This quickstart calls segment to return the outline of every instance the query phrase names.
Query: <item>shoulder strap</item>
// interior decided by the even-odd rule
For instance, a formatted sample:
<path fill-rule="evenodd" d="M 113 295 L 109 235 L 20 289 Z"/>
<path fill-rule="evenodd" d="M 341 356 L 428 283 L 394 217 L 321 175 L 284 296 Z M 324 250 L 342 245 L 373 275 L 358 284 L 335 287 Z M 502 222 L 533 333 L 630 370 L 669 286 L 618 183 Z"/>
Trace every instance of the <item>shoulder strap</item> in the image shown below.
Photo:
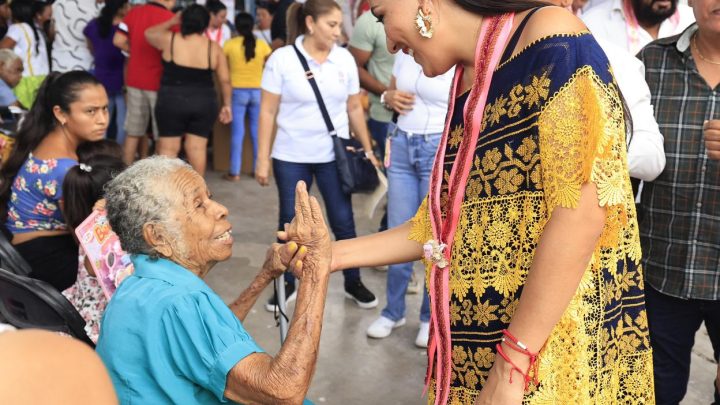
<path fill-rule="evenodd" d="M 211 55 L 211 51 L 213 42 L 212 40 L 208 38 L 208 70 L 212 70 Z"/>
<path fill-rule="evenodd" d="M 173 62 L 174 64 L 174 41 L 176 33 L 174 32 L 172 32 L 171 37 L 171 42 L 170 53 L 171 58 L 170 62 Z"/>
<path fill-rule="evenodd" d="M 501 59 L 501 63 L 503 63 L 511 57 L 516 46 L 524 29 L 532 15 L 543 7 L 537 7 L 528 12 L 519 25 L 514 34 L 510 40 Z"/>
<path fill-rule="evenodd" d="M 311 86 L 316 98 L 321 111 L 322 116 L 330 135 L 334 138 L 337 134 L 326 107 L 316 81 L 312 72 L 310 69 L 306 59 L 299 50 L 296 45 L 292 44 L 305 72 L 306 77 Z"/>

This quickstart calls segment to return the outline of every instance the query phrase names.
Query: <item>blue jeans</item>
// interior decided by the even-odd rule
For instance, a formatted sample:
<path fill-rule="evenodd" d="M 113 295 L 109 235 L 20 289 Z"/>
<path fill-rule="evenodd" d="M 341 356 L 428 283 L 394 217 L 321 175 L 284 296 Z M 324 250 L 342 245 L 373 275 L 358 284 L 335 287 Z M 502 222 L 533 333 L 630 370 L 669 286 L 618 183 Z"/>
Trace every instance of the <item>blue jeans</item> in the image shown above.
<path fill-rule="evenodd" d="M 256 161 L 258 144 L 257 143 L 258 125 L 260 110 L 260 97 L 261 93 L 260 89 L 250 88 L 234 88 L 232 94 L 232 110 L 233 120 L 231 125 L 230 168 L 229 173 L 232 175 L 240 175 L 243 144 L 245 133 L 245 117 L 247 112 L 249 120 L 249 126 L 253 149 L 253 171 Z"/>
<path fill-rule="evenodd" d="M 390 146 L 390 164 L 387 169 L 388 187 L 388 226 L 392 228 L 403 224 L 413 217 L 427 193 L 434 159 L 442 134 L 410 135 L 391 124 L 388 139 Z M 405 298 L 407 287 L 413 271 L 413 262 L 389 266 L 387 281 L 387 304 L 381 315 L 396 322 L 404 317 L 406 309 Z M 426 287 L 423 291 L 423 300 L 420 313 L 420 320 L 427 323 L 430 319 L 429 299 Z"/>
<path fill-rule="evenodd" d="M 124 95 L 121 91 L 117 94 L 108 96 L 108 103 L 109 117 L 115 116 L 116 131 L 115 140 L 118 144 L 123 145 L 126 133 L 125 132 L 125 121 L 127 110 Z"/>
<path fill-rule="evenodd" d="M 309 192 L 313 182 L 313 178 L 317 180 L 318 186 L 324 201 L 330 226 L 337 240 L 351 239 L 356 237 L 355 227 L 352 206 L 351 196 L 342 192 L 337 166 L 335 162 L 313 164 L 309 163 L 295 163 L 273 159 L 273 172 L 278 190 L 280 207 L 278 230 L 284 230 L 284 223 L 290 223 L 295 215 L 294 209 L 295 201 L 295 189 L 298 181 L 303 180 L 306 184 Z M 343 270 L 346 287 L 360 280 L 360 270 L 355 268 Z M 290 283 L 294 283 L 295 278 L 291 273 L 285 272 L 285 280 Z"/>
<path fill-rule="evenodd" d="M 382 162 L 384 158 L 385 148 L 385 144 L 388 131 L 390 124 L 391 123 L 378 121 L 371 118 L 369 118 L 367 123 L 370 134 L 377 144 L 375 152 Z"/>
<path fill-rule="evenodd" d="M 720 360 L 720 301 L 698 300 L 686 300 L 670 296 L 656 290 L 646 282 L 645 294 L 651 345 L 653 350 L 653 355 L 656 403 L 660 405 L 674 405 L 679 403 L 686 394 L 690 373 L 691 354 L 696 333 L 704 321 L 714 352 L 715 361 Z M 714 387 L 705 387 L 709 390 L 714 389 L 714 405 L 720 405 L 720 392 Z"/>

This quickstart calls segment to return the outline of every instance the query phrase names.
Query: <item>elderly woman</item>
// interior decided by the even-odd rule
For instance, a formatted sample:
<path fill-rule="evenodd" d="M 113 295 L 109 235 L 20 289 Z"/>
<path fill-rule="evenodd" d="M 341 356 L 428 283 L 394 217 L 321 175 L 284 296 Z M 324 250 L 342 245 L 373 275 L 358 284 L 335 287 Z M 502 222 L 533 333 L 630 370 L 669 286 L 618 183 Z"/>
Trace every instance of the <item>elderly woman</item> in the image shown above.
<path fill-rule="evenodd" d="M 125 250 L 133 255 L 135 273 L 121 284 L 106 310 L 97 350 L 108 369 L 121 403 L 157 403 L 210 404 L 223 402 L 297 404 L 302 403 L 313 374 L 317 355 L 330 268 L 330 238 L 317 200 L 309 197 L 304 183 L 298 184 L 296 198 L 296 218 L 288 231 L 301 234 L 308 243 L 302 247 L 273 245 L 263 268 L 247 290 L 229 307 L 204 283 L 203 278 L 215 264 L 231 257 L 233 238 L 225 207 L 213 200 L 202 177 L 181 160 L 164 157 L 154 157 L 138 162 L 117 176 L 108 186 L 106 194 L 108 217 Z M 264 288 L 286 268 L 282 263 L 292 263 L 291 269 L 301 278 L 296 308 L 286 341 L 276 357 L 265 354 L 240 324 Z"/>

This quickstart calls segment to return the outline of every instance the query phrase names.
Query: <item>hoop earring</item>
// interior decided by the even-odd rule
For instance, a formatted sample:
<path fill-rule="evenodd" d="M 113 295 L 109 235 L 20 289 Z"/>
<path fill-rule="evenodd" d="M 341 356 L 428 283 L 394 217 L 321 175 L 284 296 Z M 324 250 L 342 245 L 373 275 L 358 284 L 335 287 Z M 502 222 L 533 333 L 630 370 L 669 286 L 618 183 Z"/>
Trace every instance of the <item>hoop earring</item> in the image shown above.
<path fill-rule="evenodd" d="M 425 14 L 421 8 L 418 8 L 417 14 L 415 18 L 415 24 L 419 34 L 424 38 L 428 39 L 432 38 L 434 33 L 434 29 L 431 16 L 429 14 Z"/>

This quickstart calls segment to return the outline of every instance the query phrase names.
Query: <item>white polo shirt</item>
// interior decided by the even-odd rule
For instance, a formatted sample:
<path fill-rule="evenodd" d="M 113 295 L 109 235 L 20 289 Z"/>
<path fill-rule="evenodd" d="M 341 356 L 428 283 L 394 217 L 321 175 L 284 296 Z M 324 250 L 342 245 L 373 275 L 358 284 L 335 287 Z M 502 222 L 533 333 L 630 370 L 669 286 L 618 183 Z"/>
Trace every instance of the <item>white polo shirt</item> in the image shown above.
<path fill-rule="evenodd" d="M 627 20 L 623 8 L 623 0 L 608 0 L 593 6 L 583 13 L 581 17 L 594 36 L 607 41 L 629 52 L 634 55 L 649 43 L 654 40 L 650 34 L 641 27 L 637 30 L 638 40 L 635 49 L 631 49 L 627 26 Z M 695 21 L 692 9 L 684 4 L 678 3 L 679 21 L 675 22 L 670 18 L 663 21 L 660 26 L 658 39 L 679 34 Z"/>
<path fill-rule="evenodd" d="M 292 46 L 288 45 L 275 51 L 268 60 L 265 67 L 261 86 L 263 90 L 280 96 L 280 103 L 276 121 L 278 129 L 271 156 L 276 159 L 296 163 L 327 163 L 335 160 L 332 142 L 311 86 L 307 79 L 299 59 Z M 360 89 L 358 71 L 354 58 L 345 48 L 334 46 L 325 62 L 321 64 L 312 59 L 302 46 L 303 35 L 294 43 L 305 57 L 318 85 L 327 109 L 338 136 L 349 139 L 349 121 L 347 111 L 347 100 L 349 96 L 358 94 Z"/>
<path fill-rule="evenodd" d="M 414 58 L 400 51 L 396 56 L 393 68 L 393 76 L 396 80 L 396 89 L 415 94 L 415 100 L 412 110 L 398 117 L 397 126 L 403 131 L 415 134 L 433 134 L 443 132 L 448 106 L 449 93 L 454 76 L 455 66 L 444 74 L 431 78 L 425 76 L 420 65 L 415 62 Z"/>

